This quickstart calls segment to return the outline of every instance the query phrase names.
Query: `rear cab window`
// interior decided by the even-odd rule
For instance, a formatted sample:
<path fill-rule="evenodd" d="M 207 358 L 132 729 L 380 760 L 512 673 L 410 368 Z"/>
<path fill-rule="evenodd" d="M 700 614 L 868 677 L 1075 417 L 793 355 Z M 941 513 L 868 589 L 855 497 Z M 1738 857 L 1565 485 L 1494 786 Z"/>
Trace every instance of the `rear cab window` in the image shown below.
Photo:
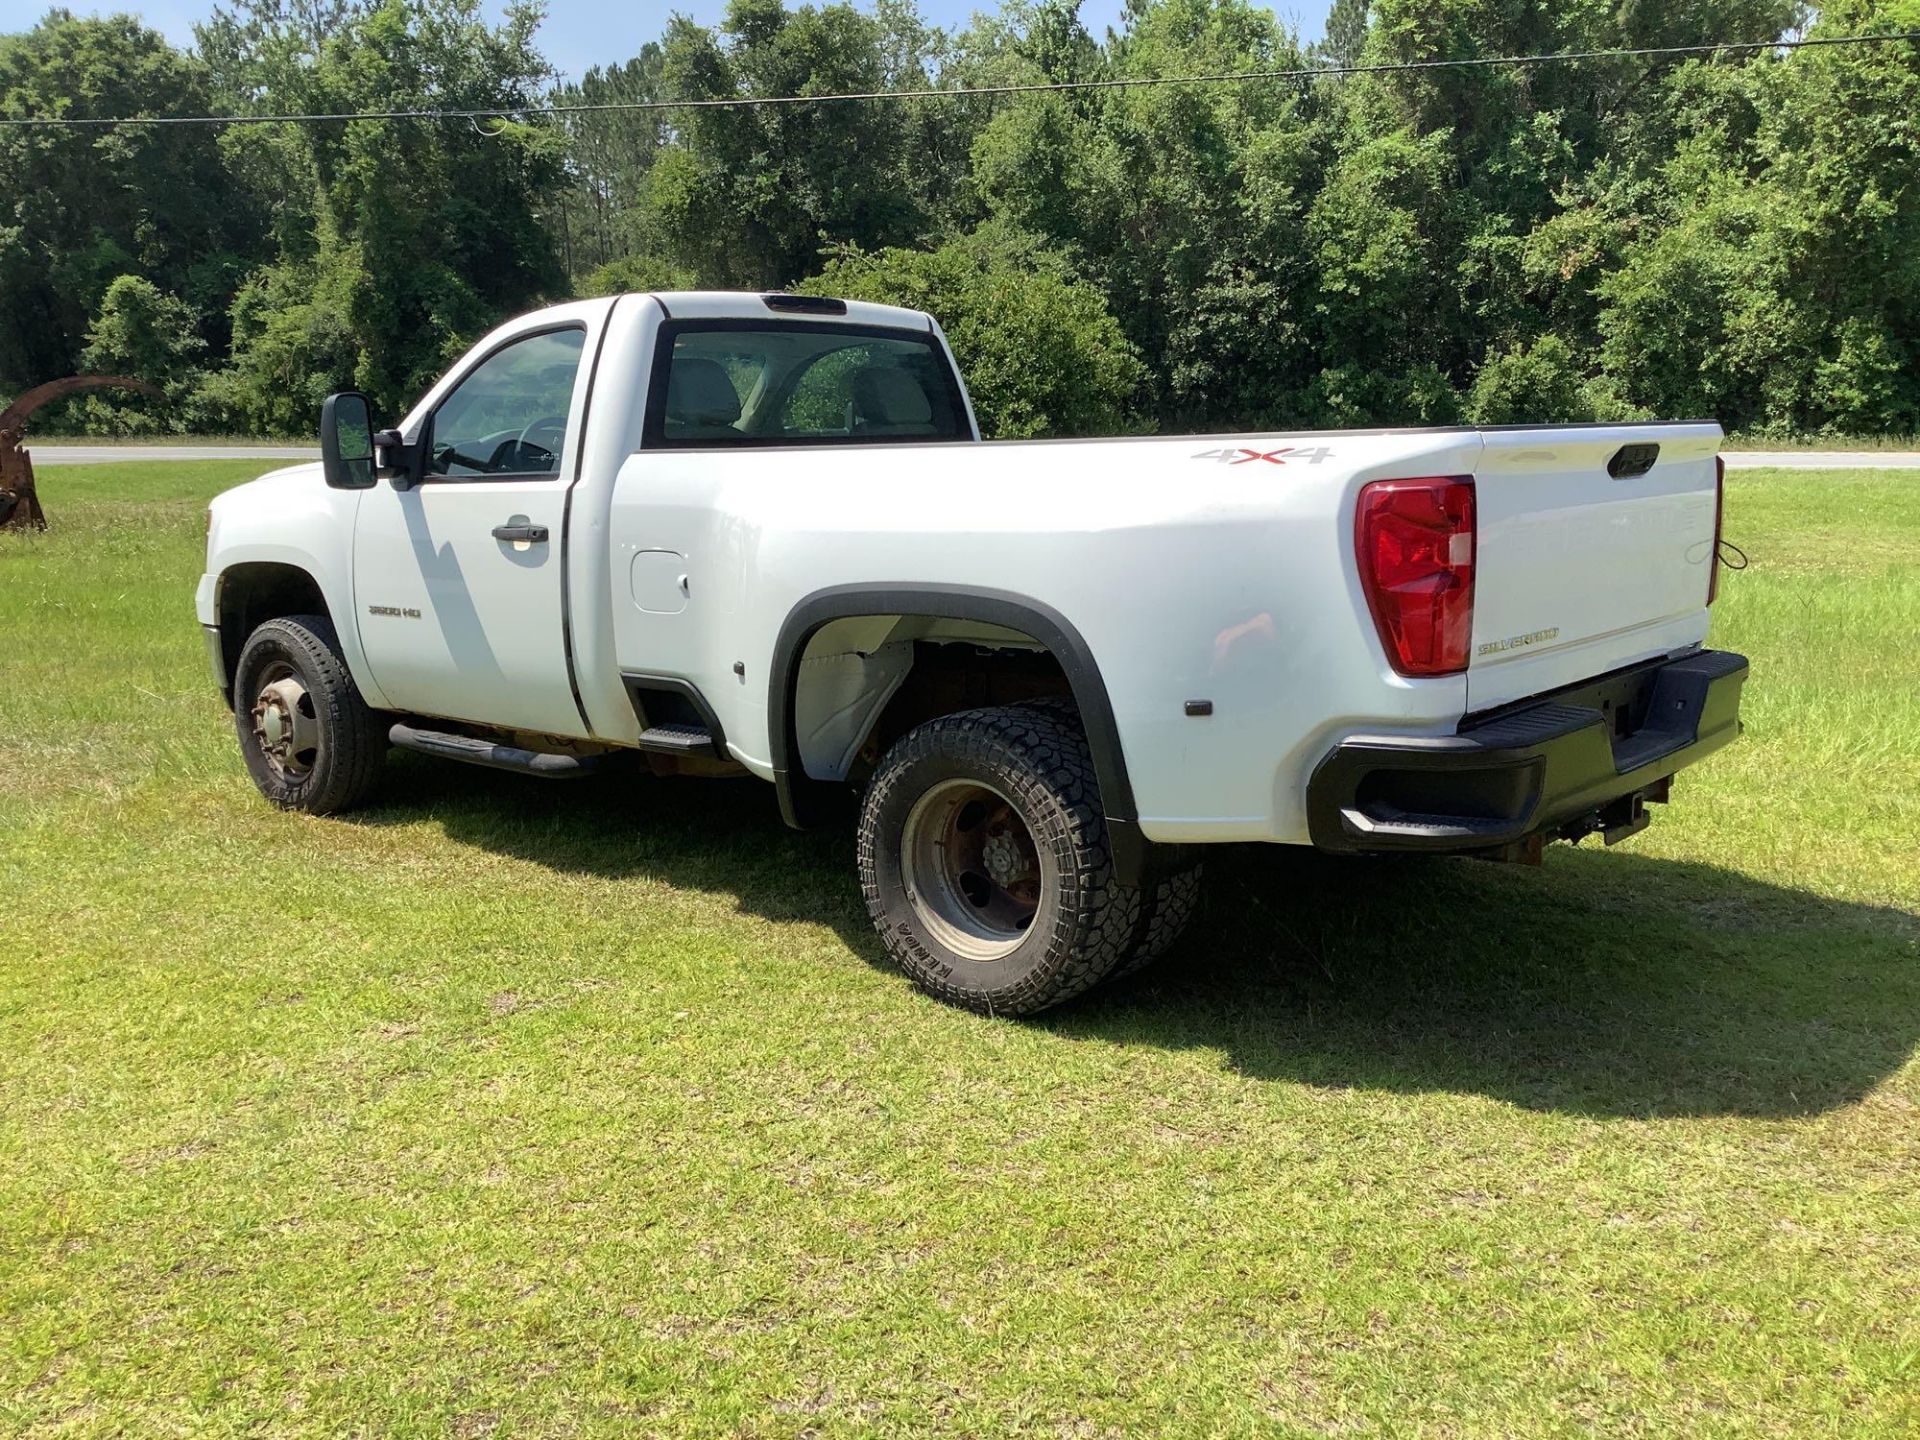
<path fill-rule="evenodd" d="M 653 372 L 643 444 L 647 448 L 685 448 L 932 443 L 973 439 L 960 389 L 944 349 L 927 331 L 801 321 L 683 320 L 662 325 Z"/>

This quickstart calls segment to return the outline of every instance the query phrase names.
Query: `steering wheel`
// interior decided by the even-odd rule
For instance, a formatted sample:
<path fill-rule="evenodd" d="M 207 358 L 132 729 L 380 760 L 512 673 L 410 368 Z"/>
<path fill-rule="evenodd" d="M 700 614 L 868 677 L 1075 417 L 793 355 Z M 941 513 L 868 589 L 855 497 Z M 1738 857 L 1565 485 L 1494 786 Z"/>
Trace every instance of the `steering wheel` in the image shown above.
<path fill-rule="evenodd" d="M 512 438 L 501 440 L 494 448 L 485 464 L 480 467 L 487 474 L 507 474 L 533 472 L 558 468 L 558 450 L 532 441 L 527 437 L 543 432 L 551 432 L 556 445 L 564 443 L 566 420 L 564 416 L 543 416 L 525 427 Z"/>
<path fill-rule="evenodd" d="M 549 468 L 558 464 L 560 447 L 564 445 L 567 417 L 563 415 L 551 415 L 538 418 L 522 429 L 515 443 L 516 453 L 524 460 L 529 450 L 547 456 L 548 465 L 540 468 Z M 551 432 L 552 445 L 536 444 L 530 437 L 543 432 Z"/>

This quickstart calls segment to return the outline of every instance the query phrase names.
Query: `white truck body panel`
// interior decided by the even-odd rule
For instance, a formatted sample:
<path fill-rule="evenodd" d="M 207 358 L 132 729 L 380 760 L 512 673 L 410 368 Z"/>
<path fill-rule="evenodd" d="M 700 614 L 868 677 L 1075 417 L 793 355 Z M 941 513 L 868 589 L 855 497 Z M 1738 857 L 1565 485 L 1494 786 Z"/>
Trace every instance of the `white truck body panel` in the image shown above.
<path fill-rule="evenodd" d="M 1345 536 L 1359 484 L 1383 474 L 1471 473 L 1480 442 L 1471 431 L 1399 436 L 1236 437 L 1262 453 L 1293 447 L 1318 460 L 1231 465 L 1206 457 L 1222 445 L 1209 437 L 766 451 L 752 468 L 725 450 L 637 452 L 620 469 L 610 518 L 618 666 L 694 682 L 714 705 L 735 756 L 761 775 L 771 773 L 769 673 L 780 628 L 799 601 L 828 585 L 862 583 L 979 588 L 1023 595 L 1072 619 L 1097 661 L 1115 713 L 1145 834 L 1158 841 L 1303 838 L 1306 757 L 1351 727 L 1441 734 L 1456 724 L 1467 705 L 1466 677 L 1411 682 L 1392 674 L 1373 632 Z M 633 556 L 650 551 L 683 555 L 691 596 L 678 614 L 651 613 L 636 602 L 629 580 Z M 1214 714 L 1200 721 L 1182 713 L 1185 699 L 1211 699 Z"/>
<path fill-rule="evenodd" d="M 319 463 L 305 463 L 276 470 L 221 494 L 211 508 L 208 535 L 209 564 L 196 589 L 196 612 L 202 626 L 218 625 L 221 582 L 239 567 L 249 565 L 282 565 L 306 572 L 318 584 L 332 616 L 345 618 L 337 627 L 344 654 L 368 703 L 380 708 L 391 708 L 362 647 L 354 617 L 353 547 L 358 509 L 364 493 L 330 489 L 324 484 Z"/>
<path fill-rule="evenodd" d="M 355 544 L 355 617 L 371 670 L 392 708 L 427 716 L 478 719 L 478 693 L 485 690 L 487 719 L 501 726 L 579 738 L 589 733 L 572 700 L 563 622 L 559 551 L 552 545 L 499 546 L 489 538 L 492 525 L 511 521 L 541 524 L 558 534 L 564 523 L 565 487 L 553 482 L 508 482 L 487 488 L 424 485 L 401 493 L 385 486 L 366 492 Z"/>
<path fill-rule="evenodd" d="M 1013 594 L 1066 618 L 1090 651 L 1110 702 L 1143 835 L 1162 842 L 1307 841 L 1307 781 L 1327 751 L 1349 735 L 1449 736 L 1467 715 L 1700 644 L 1706 633 L 1719 427 L 1391 431 L 1040 442 L 645 448 L 646 404 L 662 322 L 706 319 L 778 322 L 754 296 L 697 294 L 591 300 L 518 318 L 490 334 L 400 424 L 409 441 L 474 362 L 503 341 L 561 324 L 584 327 L 586 342 L 556 476 L 328 491 L 315 465 L 275 473 L 216 500 L 199 618 L 219 625 L 221 576 L 248 560 L 301 567 L 320 584 L 361 691 L 376 708 L 626 746 L 641 735 L 623 675 L 670 677 L 694 685 L 719 719 L 730 755 L 763 778 L 775 775 L 776 650 L 786 621 L 808 597 L 845 585 L 947 587 Z M 1434 679 L 1406 679 L 1390 666 L 1364 596 L 1353 545 L 1357 495 L 1371 479 L 1474 476 L 1479 534 L 1471 669 Z M 801 665 L 816 680 L 796 714 L 803 768 L 818 779 L 845 773 L 851 746 L 905 671 L 886 622 L 824 631 Z M 1630 438 L 1657 439 L 1662 459 L 1640 480 L 1612 480 L 1606 459 Z M 841 324 L 915 328 L 945 344 L 927 315 L 852 302 Z M 506 522 L 546 526 L 549 543 L 509 545 L 490 533 Z M 1211 702 L 1206 717 L 1186 714 L 1186 701 Z"/>
<path fill-rule="evenodd" d="M 370 667 L 391 707 L 426 716 L 479 720 L 519 730 L 587 739 L 592 729 L 574 700 L 565 624 L 565 558 L 561 544 L 501 544 L 490 533 L 497 524 L 540 524 L 559 537 L 566 528 L 568 495 L 579 463 L 594 367 L 582 364 L 574 384 L 559 472 L 555 478 L 421 484 L 405 491 L 381 485 L 365 492 L 354 536 L 355 618 Z M 429 391 L 401 429 L 414 428 L 497 343 L 536 328 L 584 327 L 588 355 L 596 349 L 613 302 L 604 298 L 541 311 L 535 328 L 516 322 L 493 332 Z"/>
<path fill-rule="evenodd" d="M 1659 460 L 1648 474 L 1615 480 L 1606 468 L 1622 442 L 1619 430 L 1605 427 L 1485 431 L 1475 474 L 1478 550 L 1468 707 L 1479 712 L 1704 641 L 1707 627 L 1707 597 L 1714 547 L 1719 426 L 1661 426 Z"/>

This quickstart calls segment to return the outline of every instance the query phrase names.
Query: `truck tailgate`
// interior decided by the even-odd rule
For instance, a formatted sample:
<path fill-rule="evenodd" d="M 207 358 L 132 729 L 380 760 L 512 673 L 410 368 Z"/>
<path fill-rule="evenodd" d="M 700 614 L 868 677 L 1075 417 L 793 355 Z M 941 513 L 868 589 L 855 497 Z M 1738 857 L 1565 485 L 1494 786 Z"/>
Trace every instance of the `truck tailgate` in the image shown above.
<path fill-rule="evenodd" d="M 1698 643 L 1705 637 L 1717 504 L 1717 456 L 1722 434 L 1716 424 L 1487 429 L 1476 477 L 1477 547 L 1468 705 L 1473 712 L 1493 708 Z M 1635 457 L 1642 462 L 1653 445 L 1658 455 L 1641 474 Z"/>

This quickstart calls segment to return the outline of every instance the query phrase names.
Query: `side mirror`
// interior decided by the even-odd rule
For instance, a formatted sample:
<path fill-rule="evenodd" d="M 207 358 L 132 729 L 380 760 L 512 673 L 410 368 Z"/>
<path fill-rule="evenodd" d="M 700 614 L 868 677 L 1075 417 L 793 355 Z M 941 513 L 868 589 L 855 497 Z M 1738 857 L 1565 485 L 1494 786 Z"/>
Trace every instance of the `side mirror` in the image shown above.
<path fill-rule="evenodd" d="M 374 434 L 373 439 L 378 457 L 378 468 L 389 474 L 394 490 L 408 490 L 420 481 L 419 464 L 424 453 L 424 445 L 407 445 L 401 430 L 389 427 Z"/>
<path fill-rule="evenodd" d="M 366 395 L 348 390 L 329 396 L 323 403 L 320 420 L 320 437 L 323 471 L 326 484 L 332 488 L 353 490 L 371 488 L 375 482 L 375 458 L 370 406 Z"/>

